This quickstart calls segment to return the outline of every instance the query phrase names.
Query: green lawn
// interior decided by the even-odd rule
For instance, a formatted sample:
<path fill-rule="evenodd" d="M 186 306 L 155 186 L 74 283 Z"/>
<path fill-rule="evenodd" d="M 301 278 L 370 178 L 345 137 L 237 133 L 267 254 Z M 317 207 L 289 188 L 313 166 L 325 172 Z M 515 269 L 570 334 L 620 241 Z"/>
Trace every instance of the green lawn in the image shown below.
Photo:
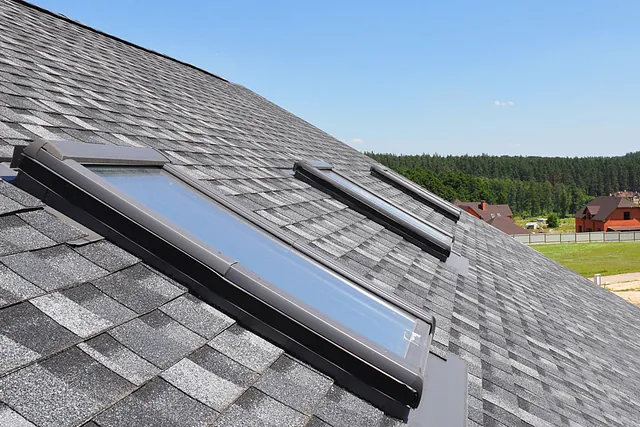
<path fill-rule="evenodd" d="M 575 232 L 575 217 L 569 217 L 567 218 L 561 218 L 559 221 L 559 227 L 552 230 L 545 228 L 536 230 L 536 232 L 548 233 L 546 232 L 559 233 L 571 233 Z M 537 218 L 531 217 L 514 217 L 514 222 L 519 225 L 523 227 L 528 222 L 535 222 Z"/>
<path fill-rule="evenodd" d="M 540 244 L 531 246 L 545 255 L 583 276 L 590 277 L 597 273 L 608 275 L 635 272 L 640 272 L 640 241 L 636 242 L 587 243 L 551 244 Z"/>

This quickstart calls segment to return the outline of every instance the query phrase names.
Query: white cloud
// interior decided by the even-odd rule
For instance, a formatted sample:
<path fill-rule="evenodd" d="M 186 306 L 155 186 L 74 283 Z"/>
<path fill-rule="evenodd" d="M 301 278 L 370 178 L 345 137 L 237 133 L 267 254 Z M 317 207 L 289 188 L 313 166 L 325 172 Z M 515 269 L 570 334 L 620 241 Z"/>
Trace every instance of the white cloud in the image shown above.
<path fill-rule="evenodd" d="M 364 142 L 364 140 L 360 138 L 355 138 L 351 140 L 351 143 L 356 144 L 363 144 Z"/>
<path fill-rule="evenodd" d="M 503 101 L 495 100 L 494 103 L 495 106 L 501 107 L 510 106 L 514 106 L 514 102 L 512 101 Z"/>

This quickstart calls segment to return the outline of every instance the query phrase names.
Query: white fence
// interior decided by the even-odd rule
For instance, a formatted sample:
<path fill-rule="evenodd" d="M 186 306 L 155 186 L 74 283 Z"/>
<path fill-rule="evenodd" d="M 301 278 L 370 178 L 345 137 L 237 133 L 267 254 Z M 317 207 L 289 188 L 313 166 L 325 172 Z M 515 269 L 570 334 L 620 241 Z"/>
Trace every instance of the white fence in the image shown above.
<path fill-rule="evenodd" d="M 610 242 L 631 241 L 640 240 L 640 231 L 625 231 L 621 232 L 595 232 L 573 233 L 544 233 L 532 234 L 512 235 L 515 239 L 525 244 L 545 244 L 568 243 Z"/>

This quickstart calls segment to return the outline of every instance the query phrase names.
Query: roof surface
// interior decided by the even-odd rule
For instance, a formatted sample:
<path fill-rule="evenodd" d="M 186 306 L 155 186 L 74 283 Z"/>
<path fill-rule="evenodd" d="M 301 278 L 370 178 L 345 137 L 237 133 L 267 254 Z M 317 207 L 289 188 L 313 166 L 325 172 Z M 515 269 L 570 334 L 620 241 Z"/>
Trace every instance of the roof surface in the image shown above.
<path fill-rule="evenodd" d="M 639 206 L 624 197 L 612 196 L 600 196 L 588 202 L 586 206 L 580 209 L 576 214 L 576 218 L 585 218 L 587 208 L 592 216 L 593 214 L 592 220 L 604 221 L 618 208 L 631 208 Z"/>
<path fill-rule="evenodd" d="M 528 230 L 516 224 L 509 218 L 505 216 L 496 216 L 488 221 L 489 224 L 498 229 L 504 233 L 511 235 L 518 234 L 529 234 Z"/>
<path fill-rule="evenodd" d="M 482 202 L 462 202 L 457 200 L 453 203 L 464 209 L 470 208 L 474 212 L 483 220 L 487 222 L 494 218 L 497 216 L 513 217 L 513 214 L 508 204 L 490 204 L 486 203 L 486 206 L 484 210 L 480 207 Z"/>
<path fill-rule="evenodd" d="M 608 226 L 608 230 L 619 231 L 640 231 L 640 224 L 636 225 L 630 225 Z"/>
<path fill-rule="evenodd" d="M 469 368 L 468 426 L 632 426 L 640 419 L 640 310 L 470 215 L 463 214 L 457 225 L 369 174 L 370 159 L 249 90 L 173 60 L 136 47 L 19 2 L 0 0 L 0 155 L 10 156 L 14 146 L 27 144 L 36 137 L 158 148 L 184 171 L 211 188 L 224 193 L 346 267 L 434 314 L 438 322 L 432 350 L 443 356 L 449 350 L 465 360 Z M 148 425 L 230 425 L 387 426 L 400 424 L 250 332 L 245 331 L 215 309 L 189 296 L 183 287 L 151 269 L 126 252 L 104 241 L 77 247 L 65 243 L 80 233 L 51 215 L 34 199 L 4 182 L 0 185 L 0 425 L 72 426 L 92 420 L 89 426 Z M 464 276 L 391 232 L 291 176 L 293 161 L 313 158 L 327 161 L 380 195 L 389 198 L 456 235 L 453 249 L 469 260 L 469 273 Z"/>

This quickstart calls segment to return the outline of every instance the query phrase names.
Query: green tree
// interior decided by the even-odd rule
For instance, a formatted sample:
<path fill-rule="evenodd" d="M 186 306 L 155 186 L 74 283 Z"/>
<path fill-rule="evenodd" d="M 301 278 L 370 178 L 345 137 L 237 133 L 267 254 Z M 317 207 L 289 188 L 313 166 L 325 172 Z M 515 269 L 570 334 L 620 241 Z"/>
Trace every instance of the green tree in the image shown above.
<path fill-rule="evenodd" d="M 553 228 L 557 228 L 559 225 L 559 219 L 557 214 L 553 213 L 551 213 L 547 218 L 547 223 L 548 227 Z"/>

